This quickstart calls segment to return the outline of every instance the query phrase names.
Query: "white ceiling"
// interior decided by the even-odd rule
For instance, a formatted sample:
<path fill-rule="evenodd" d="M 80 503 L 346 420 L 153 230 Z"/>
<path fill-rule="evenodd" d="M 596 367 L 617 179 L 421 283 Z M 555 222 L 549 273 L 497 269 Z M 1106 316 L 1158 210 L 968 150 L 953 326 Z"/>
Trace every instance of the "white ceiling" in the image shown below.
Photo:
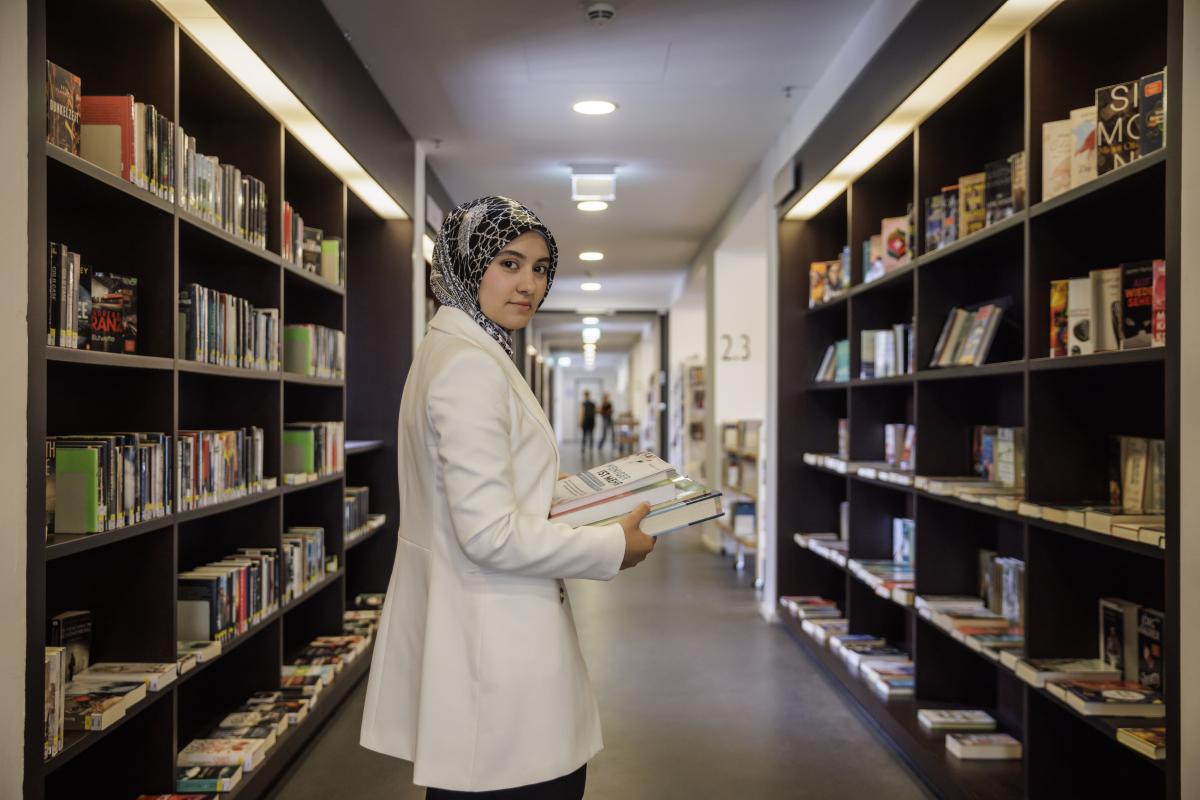
<path fill-rule="evenodd" d="M 527 0 L 432 2 L 361 0 L 324 0 L 403 123 L 416 138 L 441 141 L 429 160 L 456 202 L 491 193 L 509 195 L 531 206 L 555 233 L 562 254 L 557 280 L 545 307 L 664 308 L 673 298 L 680 276 L 795 109 L 826 68 L 872 0 L 615 0 L 616 18 L 603 28 L 588 23 L 579 0 Z M 569 199 L 569 163 L 617 163 L 617 199 L 605 213 L 579 213 Z M 608 117 L 583 117 L 570 110 L 575 100 L 609 98 L 621 107 Z M 584 294 L 577 289 L 589 270 L 605 287 L 600 293 Z M 603 262 L 587 264 L 576 258 L 585 249 L 605 252 Z M 797 87 L 787 99 L 782 87 Z"/>

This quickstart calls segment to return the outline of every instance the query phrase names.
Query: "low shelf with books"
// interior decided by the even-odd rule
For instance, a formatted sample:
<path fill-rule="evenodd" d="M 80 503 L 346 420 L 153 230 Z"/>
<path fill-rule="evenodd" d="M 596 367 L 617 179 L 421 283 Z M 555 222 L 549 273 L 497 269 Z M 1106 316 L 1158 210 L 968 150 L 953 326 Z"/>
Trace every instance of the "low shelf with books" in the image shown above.
<path fill-rule="evenodd" d="M 1178 350 L 1170 335 L 1178 256 L 1178 162 L 1168 147 L 1122 144 L 1125 163 L 1096 161 L 1099 178 L 1043 170 L 1058 153 L 1043 143 L 1043 126 L 1091 104 L 1094 112 L 1123 91 L 1150 91 L 1146 113 L 1174 84 L 1158 75 L 1167 61 L 1167 13 L 1178 1 L 1064 0 L 919 125 L 912 144 L 897 145 L 908 170 L 880 181 L 872 167 L 812 218 L 780 220 L 779 339 L 798 343 L 780 356 L 779 484 L 777 584 L 781 595 L 835 598 L 854 633 L 876 634 L 906 644 L 914 665 L 917 704 L 937 701 L 989 709 L 1024 747 L 1023 760 L 1002 765 L 1014 775 L 1011 798 L 1122 793 L 1178 799 L 1177 660 L 1164 633 L 1178 626 L 1178 467 L 1164 454 L 1178 443 Z M 1151 658 L 1137 673 L 1121 672 L 1146 697 L 1161 692 L 1164 719 L 1085 715 L 1086 688 L 1050 690 L 1026 684 L 1000 659 L 1019 641 L 1031 659 L 1111 659 L 1111 635 L 1098 636 L 1104 600 L 1135 607 Z M 901 609 L 875 585 L 891 556 L 885 546 L 886 521 L 901 516 L 914 520 L 914 595 L 982 597 L 980 553 L 1020 571 L 1023 624 L 1001 634 L 946 629 Z M 907 187 L 914 210 L 911 261 L 876 284 L 861 282 L 862 252 L 853 247 L 876 208 L 894 204 L 897 187 Z M 864 380 L 864 332 L 899 322 L 914 315 L 916 375 Z M 809 264 L 835 255 L 847 230 L 851 245 L 851 288 L 837 306 L 810 306 Z M 941 796 L 989 797 L 987 789 L 923 762 L 918 741 L 892 738 Z M 890 424 L 914 425 L 913 463 L 903 470 L 883 449 L 881 432 Z M 979 431 L 994 430 L 990 441 L 1020 446 L 1023 479 L 1003 460 L 980 459 Z M 885 729 L 895 722 L 857 678 L 830 672 Z M 835 383 L 825 354 L 838 341 L 846 341 L 844 383 Z M 983 177 L 982 206 L 959 207 L 964 183 L 971 192 Z M 1147 731 L 1142 751 L 1116 736 L 1121 727 Z M 1152 24 L 1122 28 L 1135 7 Z M 1110 236 L 1095 236 L 1097 220 L 1117 219 Z M 963 213 L 982 213 L 974 233 L 965 232 Z M 796 534 L 838 538 L 797 547 Z M 1076 304 L 1066 304 L 1064 288 L 1078 284 Z M 957 336 L 948 336 L 957 311 L 963 311 Z M 874 560 L 876 573 L 849 565 Z M 1068 55 L 1086 42 L 1086 54 L 1076 61 Z M 839 526 L 839 505 L 847 501 L 845 523 Z"/>
<path fill-rule="evenodd" d="M 343 613 L 353 598 L 385 591 L 396 543 L 380 523 L 343 528 L 345 480 L 373 487 L 372 511 L 399 520 L 394 451 L 396 414 L 410 346 L 411 220 L 380 219 L 153 1 L 135 0 L 82 6 L 60 0 L 38 0 L 30 5 L 30 58 L 52 62 L 30 78 L 30 97 L 72 102 L 83 118 L 79 127 L 40 108 L 30 121 L 30 161 L 31 217 L 29 336 L 49 343 L 30 357 L 29 474 L 30 644 L 26 678 L 31 697 L 26 715 L 26 795 L 32 798 L 77 796 L 103 785 L 114 797 L 174 791 L 176 745 L 206 724 L 212 711 L 241 701 L 229 692 L 245 683 L 278 688 L 281 665 L 296 636 L 343 633 Z M 43 727 L 37 722 L 47 677 L 40 640 L 50 643 L 52 617 L 83 611 L 90 616 L 90 661 L 178 663 L 179 575 L 248 556 L 241 548 L 278 552 L 298 526 L 321 526 L 327 538 L 321 574 L 300 593 L 261 610 L 213 656 L 185 670 L 174 683 L 136 702 L 104 730 L 66 734 L 58 754 L 43 761 Z M 109 497 L 108 521 L 79 528 L 71 509 L 101 512 L 57 480 L 57 454 L 46 471 L 46 440 L 83 436 L 79 450 L 103 449 L 115 430 L 169 438 L 172 462 L 192 435 L 242 442 L 213 456 L 226 478 L 169 473 L 141 447 L 160 438 L 122 444 L 122 496 L 117 503 L 115 468 L 95 498 Z M 284 485 L 284 430 L 305 419 L 347 426 L 351 417 L 360 439 L 370 439 L 350 473 L 342 455 L 303 484 Z M 320 711 L 285 733 L 266 768 L 241 783 L 239 796 L 260 797 L 368 668 L 369 651 L 328 690 Z M 352 369 L 285 374 L 282 349 L 284 322 L 342 330 Z M 339 245 L 331 251 L 334 282 L 283 259 L 284 201 L 294 202 Z M 181 159 L 172 182 L 167 160 L 155 161 L 132 146 L 132 127 L 97 121 L 97 97 L 145 119 L 163 157 L 173 142 Z M 204 168 L 239 191 L 220 198 L 195 192 Z M 396 348 L 398 367 L 378 376 L 379 340 Z M 50 496 L 63 522 L 46 524 L 46 478 L 57 484 Z M 195 314 L 195 287 L 209 293 L 202 305 L 224 329 Z M 251 333 L 229 343 L 220 336 L 240 320 Z M 143 499 L 142 466 L 162 494 Z M 123 510 L 130 474 L 140 512 Z M 225 215 L 212 203 L 229 201 L 246 213 Z"/>

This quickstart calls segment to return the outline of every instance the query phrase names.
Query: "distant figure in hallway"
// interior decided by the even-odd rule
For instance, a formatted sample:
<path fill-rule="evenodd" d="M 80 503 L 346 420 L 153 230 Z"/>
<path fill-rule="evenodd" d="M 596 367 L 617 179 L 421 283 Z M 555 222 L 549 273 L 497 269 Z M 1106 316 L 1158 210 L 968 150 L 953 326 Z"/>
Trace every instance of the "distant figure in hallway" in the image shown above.
<path fill-rule="evenodd" d="M 605 445 L 606 441 L 610 441 L 610 447 L 615 446 L 615 437 L 613 427 L 613 406 L 609 395 L 606 391 L 602 397 L 602 402 L 599 411 L 601 418 L 602 426 L 601 437 L 599 443 L 599 449 L 603 450 Z"/>
<path fill-rule="evenodd" d="M 594 430 L 596 419 L 596 404 L 591 400 L 590 391 L 584 390 L 580 422 L 582 430 L 582 437 L 581 450 L 594 450 Z"/>

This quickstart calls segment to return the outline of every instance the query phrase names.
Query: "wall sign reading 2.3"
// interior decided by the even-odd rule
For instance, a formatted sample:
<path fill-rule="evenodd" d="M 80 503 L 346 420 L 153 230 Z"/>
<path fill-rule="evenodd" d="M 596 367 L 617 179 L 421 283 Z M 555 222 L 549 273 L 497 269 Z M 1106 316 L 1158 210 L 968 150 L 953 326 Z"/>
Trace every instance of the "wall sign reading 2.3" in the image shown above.
<path fill-rule="evenodd" d="M 722 354 L 721 358 L 725 361 L 743 361 L 750 360 L 751 354 L 750 337 L 746 334 L 740 334 L 736 336 L 740 343 L 740 347 L 735 347 L 734 341 L 734 337 L 728 334 L 722 334 L 721 337 L 723 344 Z"/>

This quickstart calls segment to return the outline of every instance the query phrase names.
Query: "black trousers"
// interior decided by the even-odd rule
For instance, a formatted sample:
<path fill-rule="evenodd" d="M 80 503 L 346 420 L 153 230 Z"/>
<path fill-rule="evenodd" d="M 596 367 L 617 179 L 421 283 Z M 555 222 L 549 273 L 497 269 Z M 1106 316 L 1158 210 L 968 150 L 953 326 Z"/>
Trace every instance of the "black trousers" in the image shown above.
<path fill-rule="evenodd" d="M 582 437 L 581 449 L 589 449 L 594 448 L 594 421 L 591 425 L 585 424 L 582 427 Z"/>
<path fill-rule="evenodd" d="M 583 800 L 586 781 L 586 764 L 573 773 L 546 782 L 502 790 L 478 792 L 466 792 L 427 788 L 426 800 Z"/>

